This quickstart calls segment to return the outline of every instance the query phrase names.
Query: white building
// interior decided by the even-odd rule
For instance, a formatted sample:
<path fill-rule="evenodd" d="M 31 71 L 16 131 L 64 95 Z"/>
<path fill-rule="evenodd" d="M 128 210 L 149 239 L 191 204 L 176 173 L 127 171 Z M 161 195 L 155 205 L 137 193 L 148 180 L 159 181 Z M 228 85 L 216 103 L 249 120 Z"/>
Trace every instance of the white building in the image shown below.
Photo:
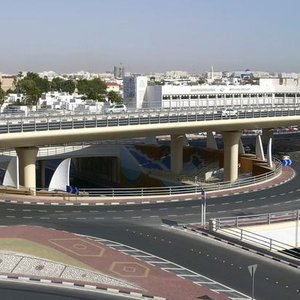
<path fill-rule="evenodd" d="M 139 108 L 148 107 L 146 103 L 148 98 L 145 95 L 146 92 L 148 79 L 147 76 L 125 76 L 123 80 L 123 96 L 125 101 L 129 107 Z"/>
<path fill-rule="evenodd" d="M 38 102 L 38 107 L 53 110 L 62 110 L 82 112 L 90 112 L 94 113 L 98 112 L 102 112 L 103 102 L 98 102 L 94 100 L 89 99 L 85 100 L 82 99 L 83 95 L 75 94 L 77 93 L 70 94 L 62 92 L 49 92 L 47 93 L 43 93 L 41 97 Z"/>
<path fill-rule="evenodd" d="M 263 104 L 265 105 L 286 104 L 293 105 L 300 104 L 300 79 L 288 78 L 263 78 L 259 79 L 258 84 L 252 85 L 183 85 L 148 85 L 145 76 L 131 77 L 124 81 L 124 98 L 130 106 L 138 108 L 164 108 L 168 109 L 173 108 L 202 107 L 229 106 L 254 106 Z"/>

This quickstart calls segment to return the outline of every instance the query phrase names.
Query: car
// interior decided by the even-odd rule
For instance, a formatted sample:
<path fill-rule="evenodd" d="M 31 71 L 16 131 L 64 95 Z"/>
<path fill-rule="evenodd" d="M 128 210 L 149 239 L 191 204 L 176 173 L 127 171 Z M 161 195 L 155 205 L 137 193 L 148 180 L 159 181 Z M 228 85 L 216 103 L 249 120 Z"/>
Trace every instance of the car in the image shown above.
<path fill-rule="evenodd" d="M 237 117 L 238 115 L 238 111 L 232 108 L 225 108 L 221 110 L 221 117 L 225 118 L 230 117 Z"/>
<path fill-rule="evenodd" d="M 127 112 L 127 108 L 126 105 L 122 104 L 116 104 L 112 105 L 108 108 L 106 112 L 109 113 L 125 113 Z"/>

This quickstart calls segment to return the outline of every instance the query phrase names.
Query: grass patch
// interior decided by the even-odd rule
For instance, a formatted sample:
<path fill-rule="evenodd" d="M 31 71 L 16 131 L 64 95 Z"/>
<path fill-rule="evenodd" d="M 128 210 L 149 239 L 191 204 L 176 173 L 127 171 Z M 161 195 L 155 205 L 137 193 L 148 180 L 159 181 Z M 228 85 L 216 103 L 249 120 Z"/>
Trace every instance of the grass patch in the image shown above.
<path fill-rule="evenodd" d="M 21 254 L 26 254 L 40 258 L 46 259 L 64 264 L 86 269 L 91 271 L 100 272 L 90 266 L 79 261 L 57 250 L 32 241 L 20 238 L 0 238 L 0 250 L 3 250 L 17 252 Z"/>

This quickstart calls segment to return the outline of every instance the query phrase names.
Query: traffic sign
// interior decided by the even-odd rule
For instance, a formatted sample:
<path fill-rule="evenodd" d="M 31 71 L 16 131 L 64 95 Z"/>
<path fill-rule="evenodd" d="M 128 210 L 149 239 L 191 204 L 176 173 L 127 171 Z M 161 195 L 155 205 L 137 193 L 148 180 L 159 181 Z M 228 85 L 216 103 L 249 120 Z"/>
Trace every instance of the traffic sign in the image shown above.
<path fill-rule="evenodd" d="M 249 265 L 248 268 L 249 271 L 252 279 L 251 296 L 251 299 L 254 300 L 254 276 L 257 268 L 257 264 L 253 264 L 255 265 Z"/>
<path fill-rule="evenodd" d="M 292 164 L 292 160 L 290 159 L 283 159 L 285 160 L 281 160 L 282 167 L 283 166 L 290 166 Z"/>
<path fill-rule="evenodd" d="M 248 269 L 250 273 L 251 277 L 254 277 L 255 272 L 257 268 L 257 264 L 253 264 L 255 265 L 250 265 L 249 264 Z"/>

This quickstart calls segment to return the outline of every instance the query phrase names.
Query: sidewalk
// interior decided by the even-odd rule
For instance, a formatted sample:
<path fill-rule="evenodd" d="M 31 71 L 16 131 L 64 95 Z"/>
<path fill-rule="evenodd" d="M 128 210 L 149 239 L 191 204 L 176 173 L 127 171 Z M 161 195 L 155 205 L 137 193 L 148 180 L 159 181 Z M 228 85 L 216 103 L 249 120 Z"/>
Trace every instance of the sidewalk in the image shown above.
<path fill-rule="evenodd" d="M 69 197 L 49 196 L 39 196 L 23 195 L 0 193 L 0 202 L 26 204 L 49 205 L 103 205 L 118 205 L 122 204 L 126 205 L 135 204 L 143 204 L 156 203 L 173 202 L 195 200 L 199 200 L 199 194 L 185 194 L 167 195 L 127 197 L 97 197 L 75 196 L 73 195 Z M 210 191 L 206 193 L 206 198 L 224 197 L 226 196 L 247 193 L 271 188 L 284 183 L 292 179 L 296 175 L 293 169 L 289 167 L 282 167 L 282 172 L 276 177 L 264 182 L 259 182 L 259 183 L 232 189 L 227 189 L 215 191 Z"/>

